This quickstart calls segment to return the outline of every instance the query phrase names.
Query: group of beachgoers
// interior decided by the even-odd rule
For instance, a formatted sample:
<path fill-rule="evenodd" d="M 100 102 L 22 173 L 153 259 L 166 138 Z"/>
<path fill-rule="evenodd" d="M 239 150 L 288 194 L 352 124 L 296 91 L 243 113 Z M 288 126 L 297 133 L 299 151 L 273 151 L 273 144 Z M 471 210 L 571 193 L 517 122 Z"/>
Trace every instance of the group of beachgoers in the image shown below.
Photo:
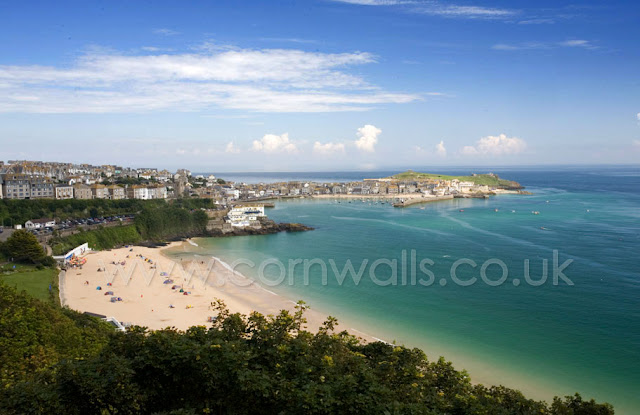
<path fill-rule="evenodd" d="M 170 278 L 169 274 L 166 272 L 161 272 L 160 275 L 166 279 L 163 282 L 164 285 L 171 285 L 170 289 L 175 292 L 186 296 L 191 295 L 191 291 L 187 291 L 180 285 L 174 284 L 174 280 Z M 136 254 L 135 257 L 140 259 L 149 264 L 151 269 L 155 269 L 156 265 L 153 259 L 146 257 L 141 254 Z M 111 296 L 110 302 L 114 303 L 123 301 L 122 297 L 117 297 L 112 290 L 109 290 L 104 293 L 105 296 Z M 111 262 L 111 265 L 118 265 L 125 266 L 127 262 L 126 259 L 130 259 L 130 255 L 126 255 L 125 260 L 119 261 L 115 260 Z M 103 291 L 102 286 L 96 286 L 96 291 Z M 190 309 L 194 306 L 190 304 L 186 305 L 186 309 Z M 107 270 L 104 268 L 98 268 L 99 273 Z M 174 304 L 169 304 L 169 308 L 175 308 Z M 80 258 L 83 260 L 82 264 L 86 263 L 86 258 Z M 107 283 L 107 287 L 111 287 L 113 283 Z M 85 281 L 85 285 L 89 285 L 89 281 Z M 133 253 L 133 247 L 128 251 Z M 140 297 L 144 297 L 142 293 Z"/>
<path fill-rule="evenodd" d="M 191 295 L 191 291 L 185 291 L 184 288 L 180 285 L 174 284 L 174 280 L 170 278 L 169 277 L 168 273 L 165 272 L 161 272 L 161 276 L 166 277 L 162 284 L 167 285 L 172 284 L 170 289 L 177 293 L 181 293 L 181 294 L 186 296 Z M 189 309 L 193 308 L 193 305 L 189 304 L 185 308 Z M 169 308 L 175 308 L 172 303 L 171 305 L 170 303 Z"/>
<path fill-rule="evenodd" d="M 79 257 L 74 254 L 64 262 L 67 268 L 77 268 L 82 269 L 82 266 L 87 262 L 86 258 L 82 257 Z"/>

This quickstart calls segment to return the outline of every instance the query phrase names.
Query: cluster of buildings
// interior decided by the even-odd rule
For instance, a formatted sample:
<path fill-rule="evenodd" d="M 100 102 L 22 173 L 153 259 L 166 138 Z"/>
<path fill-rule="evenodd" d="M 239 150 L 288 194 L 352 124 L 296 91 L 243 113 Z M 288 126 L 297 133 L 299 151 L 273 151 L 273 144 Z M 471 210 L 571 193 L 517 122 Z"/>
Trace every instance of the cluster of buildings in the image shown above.
<path fill-rule="evenodd" d="M 37 199 L 42 198 L 65 199 L 162 199 L 187 196 L 213 199 L 224 205 L 240 200 L 250 201 L 278 197 L 294 197 L 320 195 L 377 195 L 381 196 L 411 194 L 435 195 L 439 196 L 491 191 L 490 187 L 454 179 L 450 180 L 426 179 L 417 181 L 389 179 L 366 179 L 362 181 L 343 183 L 290 182 L 249 184 L 245 183 L 228 183 L 211 175 L 192 175 L 190 171 L 181 169 L 174 173 L 153 168 L 127 168 L 111 165 L 96 166 L 84 164 L 13 160 L 6 163 L 0 161 L 0 197 L 11 199 Z"/>
<path fill-rule="evenodd" d="M 237 184 L 214 185 L 208 190 L 209 194 L 201 197 L 212 197 L 220 199 L 250 200 L 277 197 L 287 197 L 325 195 L 377 195 L 383 197 L 398 195 L 415 194 L 434 195 L 438 196 L 475 193 L 479 192 L 484 193 L 491 191 L 489 186 L 476 184 L 472 182 L 461 181 L 457 179 L 448 180 L 428 179 L 417 181 L 406 181 L 387 178 L 383 179 L 367 179 L 360 181 L 345 183 L 284 182 L 283 183 Z"/>
<path fill-rule="evenodd" d="M 109 165 L 97 166 L 82 164 L 32 161 L 21 161 L 11 160 L 6 163 L 0 161 L 0 198 L 13 199 L 40 199 L 44 198 L 55 199 L 164 199 L 173 195 L 176 181 L 186 184 L 192 174 L 185 169 L 174 173 L 163 170 L 148 168 L 132 169 Z M 132 178 L 136 184 L 116 184 L 123 181 L 131 181 Z"/>
<path fill-rule="evenodd" d="M 225 221 L 234 227 L 243 227 L 252 226 L 259 222 L 260 218 L 266 217 L 263 205 L 242 205 L 240 206 L 236 206 L 230 209 L 227 213 L 226 220 Z"/>

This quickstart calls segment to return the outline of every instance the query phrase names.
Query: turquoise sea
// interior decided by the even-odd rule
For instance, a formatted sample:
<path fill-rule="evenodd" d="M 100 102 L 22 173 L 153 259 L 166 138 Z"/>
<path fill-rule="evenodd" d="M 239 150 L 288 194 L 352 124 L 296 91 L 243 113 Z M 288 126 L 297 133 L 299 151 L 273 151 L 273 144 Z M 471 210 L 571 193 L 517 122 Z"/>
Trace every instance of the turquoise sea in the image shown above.
<path fill-rule="evenodd" d="M 640 169 L 627 167 L 594 168 L 520 169 L 498 171 L 502 177 L 517 180 L 533 192 L 532 196 L 506 195 L 484 200 L 450 200 L 400 209 L 371 201 L 293 200 L 278 203 L 266 213 L 277 221 L 302 223 L 317 228 L 310 232 L 246 237 L 201 239 L 199 249 L 230 263 L 243 258 L 258 264 L 274 258 L 286 266 L 286 281 L 268 288 L 295 299 L 303 299 L 313 308 L 339 317 L 343 328 L 354 328 L 391 342 L 423 348 L 432 360 L 442 355 L 470 373 L 472 380 L 518 388 L 529 396 L 549 400 L 553 395 L 580 394 L 614 404 L 618 414 L 640 413 L 640 215 Z M 274 263 L 265 267 L 263 278 L 257 267 L 241 266 L 236 269 L 264 285 L 276 280 L 281 271 Z M 410 264 L 412 249 L 418 263 L 424 259 L 432 260 L 422 264 L 435 275 L 430 286 L 412 282 Z M 357 271 L 364 260 L 369 261 L 358 284 L 349 276 L 339 284 L 329 260 L 341 271 L 348 260 Z M 325 284 L 320 265 L 309 268 L 307 285 L 301 263 L 289 274 L 289 260 L 322 260 L 329 269 Z M 393 277 L 390 265 L 381 264 L 369 275 L 374 260 L 398 260 L 398 283 L 385 285 Z M 481 264 L 493 259 L 502 261 L 509 271 L 503 284 L 495 284 L 504 273 L 495 263 L 486 269 L 486 281 L 481 278 Z M 540 285 L 525 281 L 524 264 L 528 258 L 531 280 L 539 280 L 543 272 L 543 260 L 548 260 L 548 279 Z M 328 181 L 327 173 L 308 174 L 275 174 L 272 181 L 311 177 Z M 553 279 L 553 250 L 558 250 L 558 266 L 572 259 L 555 285 Z M 330 176 L 340 180 L 383 176 L 383 172 L 347 173 Z M 457 281 L 476 283 L 461 285 L 450 275 L 453 263 L 461 259 L 473 260 L 477 265 L 461 264 L 457 270 Z M 402 278 L 403 249 L 407 257 L 407 278 Z M 430 283 L 428 275 L 419 272 L 416 278 Z"/>

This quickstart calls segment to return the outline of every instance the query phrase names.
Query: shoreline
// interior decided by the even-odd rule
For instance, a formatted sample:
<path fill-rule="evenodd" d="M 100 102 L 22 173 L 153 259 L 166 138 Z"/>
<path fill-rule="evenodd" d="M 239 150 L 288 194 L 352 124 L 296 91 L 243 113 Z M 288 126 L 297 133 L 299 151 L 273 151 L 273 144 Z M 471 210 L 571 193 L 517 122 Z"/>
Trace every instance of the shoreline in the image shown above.
<path fill-rule="evenodd" d="M 60 304 L 80 312 L 90 312 L 116 318 L 122 323 L 143 326 L 156 330 L 172 327 L 183 331 L 193 326 L 209 326 L 207 318 L 216 315 L 209 307 L 216 298 L 224 301 L 230 312 L 248 315 L 254 310 L 264 315 L 274 315 L 283 310 L 294 311 L 296 303 L 289 294 L 281 295 L 266 288 L 237 271 L 232 271 L 229 264 L 212 255 L 202 255 L 197 252 L 201 245 L 189 239 L 179 242 L 173 242 L 166 246 L 153 248 L 134 246 L 104 251 L 93 251 L 85 255 L 87 261 L 82 270 L 72 269 L 60 273 Z M 487 362 L 475 362 L 473 356 L 451 351 L 437 339 L 431 340 L 429 345 L 416 344 L 409 336 L 398 335 L 405 347 L 418 347 L 426 353 L 430 361 L 435 361 L 442 355 L 448 361 L 452 361 L 457 370 L 470 369 L 471 383 L 484 385 L 503 384 L 521 391 L 531 398 L 550 401 L 552 389 L 540 383 L 531 383 L 514 373 L 501 371 L 500 382 L 491 381 L 496 375 L 496 368 L 489 367 Z M 314 334 L 330 314 L 339 320 L 336 332 L 347 331 L 365 343 L 379 341 L 390 342 L 355 328 L 359 327 L 369 332 L 375 332 L 376 328 L 355 316 L 327 313 L 308 307 L 304 312 L 307 322 L 303 327 Z M 220 286 L 207 280 L 188 281 L 185 290 L 191 293 L 187 296 L 171 289 L 171 284 L 164 284 L 161 272 L 168 272 L 168 276 L 183 287 L 186 281 L 174 265 L 187 263 L 170 256 L 168 252 L 181 252 L 195 260 L 195 264 L 211 259 L 213 263 L 211 270 L 216 279 L 222 278 L 226 281 Z M 124 284 L 119 273 L 113 281 L 111 286 L 107 286 L 108 272 L 98 272 L 95 267 L 105 264 L 108 271 L 113 271 L 116 267 L 109 262 L 114 260 L 126 258 L 127 262 L 122 268 L 125 272 L 131 271 L 129 283 Z M 153 260 L 155 277 L 149 280 L 150 268 L 146 269 L 133 265 L 130 261 L 137 254 Z M 110 296 L 104 296 L 105 290 L 113 290 L 115 295 L 123 298 L 122 302 L 110 303 Z M 391 335 L 393 330 L 378 328 L 377 336 Z M 339 312 L 339 307 L 325 306 L 330 309 Z M 96 284 L 102 284 L 102 290 L 96 290 Z M 186 272 L 192 269 L 187 265 Z"/>
<path fill-rule="evenodd" d="M 172 327 L 183 331 L 194 325 L 207 326 L 209 317 L 215 317 L 215 312 L 211 310 L 211 303 L 217 299 L 223 300 L 230 312 L 248 315 L 254 311 L 267 315 L 275 315 L 282 310 L 295 311 L 296 302 L 270 290 L 238 272 L 232 270 L 228 264 L 216 257 L 199 255 L 189 248 L 197 248 L 198 244 L 189 239 L 156 248 L 133 246 L 103 251 L 93 251 L 84 255 L 88 262 L 81 268 L 72 268 L 59 274 L 60 297 L 61 305 L 80 312 L 89 312 L 114 317 L 124 324 L 144 326 L 154 330 Z M 315 333 L 329 315 L 307 307 L 305 311 L 306 324 L 304 328 Z M 341 325 L 338 330 L 346 330 L 367 342 L 380 340 L 363 332 L 346 328 Z M 169 250 L 176 252 L 183 252 L 193 257 L 197 261 L 179 261 L 166 254 Z M 122 300 L 112 302 L 111 297 Z"/>
<path fill-rule="evenodd" d="M 386 201 L 393 200 L 404 200 L 413 203 L 430 202 L 442 200 L 456 199 L 456 195 L 451 194 L 441 195 L 427 195 L 420 193 L 399 193 L 397 194 L 365 194 L 361 195 L 353 194 L 320 194 L 307 196 L 307 198 L 316 199 L 353 199 L 382 200 Z M 481 195 L 487 197 L 501 195 L 528 195 L 532 193 L 519 190 L 495 189 Z M 478 193 L 458 193 L 457 197 L 468 198 L 477 197 Z"/>
<path fill-rule="evenodd" d="M 431 339 L 426 343 L 422 343 L 411 335 L 398 333 L 393 329 L 377 327 L 356 314 L 340 311 L 339 305 L 325 303 L 318 309 L 314 308 L 305 310 L 305 316 L 308 320 L 307 329 L 313 332 L 316 330 L 309 327 L 311 322 L 310 313 L 314 313 L 324 319 L 330 315 L 336 317 L 339 322 L 336 331 L 346 331 L 355 336 L 365 343 L 378 341 L 393 345 L 397 344 L 409 348 L 417 347 L 425 353 L 431 362 L 437 361 L 440 357 L 444 357 L 446 361 L 451 361 L 457 370 L 470 370 L 471 384 L 482 384 L 486 386 L 497 385 L 504 385 L 520 391 L 532 399 L 546 400 L 550 402 L 557 391 L 553 388 L 548 387 L 543 381 L 533 383 L 514 372 L 497 369 L 488 362 L 482 361 L 477 361 L 474 353 L 467 354 L 469 351 L 453 350 L 441 339 Z M 181 247 L 187 255 L 202 258 L 213 258 L 225 267 L 231 267 L 226 263 L 216 256 L 202 255 L 190 249 L 197 249 L 202 245 L 188 239 Z M 294 304 L 292 293 L 279 294 L 268 289 L 240 273 L 235 271 L 241 278 L 250 281 L 261 290 L 269 294 L 280 298 L 290 305 Z M 163 250 L 163 255 L 167 255 L 166 251 L 175 247 L 168 247 Z M 498 377 L 499 381 L 495 379 L 497 371 L 501 373 Z M 323 310 L 332 310 L 332 313 L 324 313 Z"/>

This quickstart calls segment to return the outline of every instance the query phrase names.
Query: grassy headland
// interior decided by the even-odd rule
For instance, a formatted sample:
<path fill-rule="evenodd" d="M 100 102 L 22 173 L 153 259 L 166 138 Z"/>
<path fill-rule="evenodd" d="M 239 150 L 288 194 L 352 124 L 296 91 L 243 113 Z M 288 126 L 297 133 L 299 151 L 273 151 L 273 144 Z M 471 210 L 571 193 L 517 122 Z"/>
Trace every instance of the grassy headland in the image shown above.
<path fill-rule="evenodd" d="M 462 181 L 471 182 L 478 185 L 486 185 L 492 187 L 503 189 L 517 189 L 524 188 L 517 182 L 499 178 L 499 176 L 495 174 L 481 174 L 462 176 L 454 176 L 430 173 L 415 172 L 409 169 L 408 171 L 394 175 L 388 178 L 405 181 L 434 181 L 443 180 L 448 181 L 456 179 Z"/>

